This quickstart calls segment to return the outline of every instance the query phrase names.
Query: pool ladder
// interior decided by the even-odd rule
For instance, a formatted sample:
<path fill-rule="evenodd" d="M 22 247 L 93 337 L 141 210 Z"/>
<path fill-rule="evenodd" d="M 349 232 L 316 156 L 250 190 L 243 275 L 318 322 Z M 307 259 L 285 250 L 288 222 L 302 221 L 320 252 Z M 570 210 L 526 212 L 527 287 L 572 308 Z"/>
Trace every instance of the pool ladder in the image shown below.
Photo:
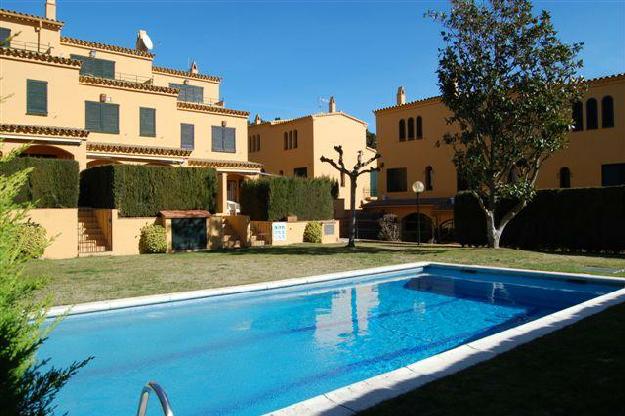
<path fill-rule="evenodd" d="M 157 383 L 153 381 L 149 381 L 143 388 L 140 397 L 139 402 L 139 406 L 137 412 L 137 416 L 145 416 L 147 411 L 148 400 L 151 392 L 154 392 L 160 401 L 161 407 L 165 416 L 175 416 L 169 402 L 167 395 L 164 389 Z"/>

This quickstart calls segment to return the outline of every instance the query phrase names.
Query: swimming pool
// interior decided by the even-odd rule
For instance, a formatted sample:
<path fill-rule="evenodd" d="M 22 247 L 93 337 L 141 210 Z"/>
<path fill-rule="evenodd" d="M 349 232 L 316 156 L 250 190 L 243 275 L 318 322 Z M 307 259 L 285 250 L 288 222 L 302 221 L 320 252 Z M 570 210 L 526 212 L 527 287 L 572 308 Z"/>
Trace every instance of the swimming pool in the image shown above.
<path fill-rule="evenodd" d="M 69 316 L 61 323 L 41 349 L 41 357 L 52 357 L 51 365 L 64 365 L 90 355 L 96 356 L 62 391 L 57 400 L 59 410 L 75 415 L 130 415 L 135 413 L 141 387 L 149 380 L 156 380 L 166 389 L 176 415 L 254 415 L 272 411 L 355 382 L 399 368 L 458 346 L 539 318 L 623 287 L 623 283 L 566 279 L 435 265 L 429 265 L 348 278 L 267 290 Z"/>

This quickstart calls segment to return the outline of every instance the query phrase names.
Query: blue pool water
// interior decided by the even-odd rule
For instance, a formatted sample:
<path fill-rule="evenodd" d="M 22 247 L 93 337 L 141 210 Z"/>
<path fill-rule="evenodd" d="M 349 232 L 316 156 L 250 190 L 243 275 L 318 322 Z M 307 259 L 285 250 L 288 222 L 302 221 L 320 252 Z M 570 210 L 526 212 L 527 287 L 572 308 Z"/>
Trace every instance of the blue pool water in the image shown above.
<path fill-rule="evenodd" d="M 69 411 L 71 415 L 134 415 L 139 393 L 146 380 L 156 380 L 167 390 L 176 415 L 255 415 L 274 410 L 378 374 L 390 371 L 481 337 L 515 326 L 619 288 L 602 284 L 469 272 L 436 266 L 425 268 L 253 293 L 231 295 L 166 304 L 71 316 L 61 323 L 41 349 L 41 357 L 52 357 L 52 365 L 63 365 L 91 355 L 96 357 L 63 390 L 57 401 L 59 412 Z M 151 413 L 155 414 L 156 401 L 152 400 Z"/>

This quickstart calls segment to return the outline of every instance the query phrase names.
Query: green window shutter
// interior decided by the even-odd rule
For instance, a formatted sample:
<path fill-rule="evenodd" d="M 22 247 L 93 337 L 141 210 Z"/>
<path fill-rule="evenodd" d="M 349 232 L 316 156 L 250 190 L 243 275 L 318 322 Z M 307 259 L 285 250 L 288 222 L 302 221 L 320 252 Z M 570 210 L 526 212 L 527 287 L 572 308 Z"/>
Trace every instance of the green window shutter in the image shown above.
<path fill-rule="evenodd" d="M 10 42 L 8 39 L 11 35 L 11 29 L 2 27 L 0 27 L 0 46 L 8 46 Z"/>
<path fill-rule="evenodd" d="M 224 147 L 223 144 L 224 128 L 220 126 L 211 126 L 211 142 L 212 144 L 211 148 L 213 152 L 223 152 Z"/>
<path fill-rule="evenodd" d="M 107 133 L 119 134 L 119 104 L 100 103 L 101 107 L 101 112 L 102 132 Z"/>
<path fill-rule="evenodd" d="M 190 102 L 201 103 L 203 102 L 203 87 L 185 84 L 169 83 L 169 87 L 179 89 L 178 101 Z"/>
<path fill-rule="evenodd" d="M 89 131 L 98 132 L 102 130 L 101 126 L 100 117 L 100 102 L 85 101 L 85 129 Z"/>
<path fill-rule="evenodd" d="M 194 150 L 194 124 L 189 124 L 181 123 L 181 148 L 189 150 Z"/>
<path fill-rule="evenodd" d="M 140 107 L 140 136 L 152 137 L 156 137 L 155 120 L 155 109 L 149 108 Z"/>
<path fill-rule="evenodd" d="M 235 128 L 224 128 L 223 147 L 223 152 L 236 153 L 236 132 Z"/>
<path fill-rule="evenodd" d="M 27 80 L 27 114 L 43 115 L 47 115 L 47 82 L 31 80 Z"/>
<path fill-rule="evenodd" d="M 80 75 L 88 75 L 102 78 L 113 79 L 115 78 L 115 61 L 106 60 L 73 54 L 70 54 L 70 58 L 81 61 L 82 63 L 80 71 Z"/>

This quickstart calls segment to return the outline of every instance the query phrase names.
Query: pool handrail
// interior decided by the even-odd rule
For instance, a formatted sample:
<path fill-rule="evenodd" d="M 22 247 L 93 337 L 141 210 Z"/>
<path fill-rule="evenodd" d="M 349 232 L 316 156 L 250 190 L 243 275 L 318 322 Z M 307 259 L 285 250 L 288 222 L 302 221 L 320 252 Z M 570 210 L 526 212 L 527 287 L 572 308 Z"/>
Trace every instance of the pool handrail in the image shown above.
<path fill-rule="evenodd" d="M 140 397 L 139 404 L 137 412 L 137 416 L 145 416 L 147 411 L 148 400 L 151 392 L 154 392 L 157 396 L 160 402 L 163 413 L 166 416 L 174 416 L 173 410 L 170 405 L 168 397 L 165 391 L 157 382 L 153 381 L 149 381 L 143 388 Z"/>

